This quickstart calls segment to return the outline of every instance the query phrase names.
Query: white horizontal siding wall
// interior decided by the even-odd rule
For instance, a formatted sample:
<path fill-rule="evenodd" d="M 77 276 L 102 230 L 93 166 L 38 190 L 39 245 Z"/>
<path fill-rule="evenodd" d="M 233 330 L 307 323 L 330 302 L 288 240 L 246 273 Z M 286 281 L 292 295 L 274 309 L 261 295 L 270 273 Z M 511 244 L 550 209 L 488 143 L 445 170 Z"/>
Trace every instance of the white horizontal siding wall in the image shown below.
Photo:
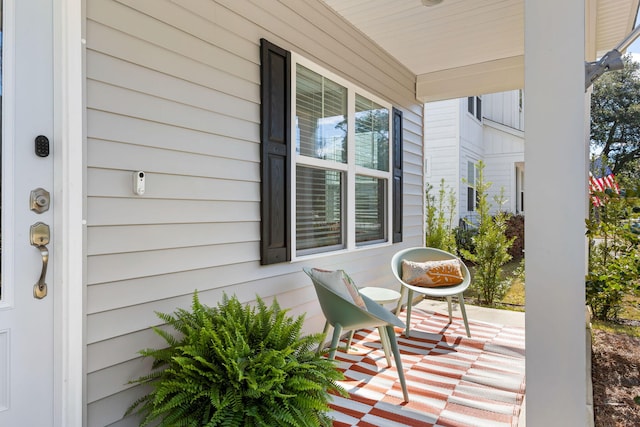
<path fill-rule="evenodd" d="M 311 283 L 301 271 L 302 263 L 259 266 L 260 78 L 259 42 L 262 37 L 312 60 L 403 109 L 404 115 L 404 243 L 321 258 L 303 264 L 347 269 L 359 283 L 397 288 L 387 265 L 393 253 L 401 247 L 423 245 L 423 184 L 422 107 L 415 99 L 415 76 L 345 23 L 320 1 L 270 0 L 251 2 L 244 0 L 86 0 L 87 226 L 87 284 L 86 331 L 88 426 L 137 426 L 135 419 L 121 419 L 126 408 L 143 391 L 126 383 L 149 370 L 149 362 L 139 359 L 137 350 L 164 344 L 149 328 L 161 323 L 153 312 L 170 312 L 190 305 L 192 292 L 197 288 L 203 303 L 215 305 L 224 292 L 251 302 L 257 293 L 269 302 L 275 297 L 292 315 L 307 314 L 307 331 L 317 331 L 324 322 Z M 132 190 L 132 173 L 138 170 L 146 171 L 146 194 L 137 197 Z"/>
<path fill-rule="evenodd" d="M 433 186 L 431 193 L 434 197 L 438 197 L 441 180 L 445 180 L 445 188 L 450 188 L 458 196 L 460 189 L 460 171 L 459 167 L 460 145 L 460 103 L 458 99 L 439 101 L 425 104 L 425 157 L 430 169 L 425 178 L 425 182 Z M 457 225 L 458 221 L 458 208 L 452 222 Z"/>
<path fill-rule="evenodd" d="M 467 211 L 467 186 L 463 181 L 467 176 L 468 162 L 476 163 L 481 160 L 485 163 L 485 180 L 492 183 L 488 195 L 494 214 L 499 208 L 512 212 L 516 212 L 516 193 L 515 162 L 524 162 L 524 135 L 519 90 L 482 95 L 483 121 L 479 121 L 467 110 L 467 98 L 462 98 L 425 104 L 425 154 L 431 167 L 430 175 L 425 178 L 427 182 L 438 188 L 440 179 L 445 178 L 447 184 L 454 188 L 458 196 L 458 215 L 455 219 L 456 225 L 459 217 L 474 217 L 476 213 Z M 500 194 L 500 188 L 504 188 L 505 204 L 500 207 L 493 199 Z"/>
<path fill-rule="evenodd" d="M 459 98 L 460 108 L 461 135 L 460 142 L 460 153 L 459 162 L 460 178 L 461 182 L 458 201 L 459 205 L 459 212 L 461 217 L 468 218 L 474 221 L 475 211 L 471 212 L 467 210 L 467 184 L 461 181 L 468 178 L 468 161 L 477 164 L 479 160 L 484 160 L 483 127 L 481 122 L 475 116 L 468 112 L 467 103 L 467 98 Z"/>
<path fill-rule="evenodd" d="M 485 179 L 492 184 L 488 191 L 489 200 L 492 205 L 491 213 L 495 213 L 498 209 L 514 213 L 516 212 L 517 193 L 516 186 L 516 162 L 524 162 L 524 132 L 485 120 L 483 135 L 485 150 L 484 160 L 486 164 L 485 173 Z M 504 189 L 504 204 L 500 207 L 494 198 L 500 196 L 501 189 Z"/>
<path fill-rule="evenodd" d="M 523 101 L 520 90 L 511 90 L 513 91 L 502 92 L 484 95 L 482 97 L 483 102 L 482 107 L 484 117 L 512 128 L 520 130 L 524 130 L 524 120 Z"/>

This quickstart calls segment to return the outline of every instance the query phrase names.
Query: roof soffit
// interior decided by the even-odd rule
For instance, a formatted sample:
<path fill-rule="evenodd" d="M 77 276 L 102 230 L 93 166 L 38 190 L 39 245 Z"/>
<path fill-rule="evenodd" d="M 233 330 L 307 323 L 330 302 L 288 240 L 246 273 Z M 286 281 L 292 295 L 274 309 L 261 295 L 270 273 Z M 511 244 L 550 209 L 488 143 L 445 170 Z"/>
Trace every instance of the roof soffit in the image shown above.
<path fill-rule="evenodd" d="M 423 7 L 420 0 L 322 0 L 357 29 L 376 43 L 416 75 L 416 98 L 422 101 L 427 101 L 520 88 L 524 83 L 524 0 L 445 0 L 439 5 L 432 7 Z M 640 0 L 585 0 L 595 3 L 593 17 L 596 25 L 586 26 L 588 32 L 595 29 L 594 44 L 598 56 L 602 55 L 619 43 L 633 28 Z"/>

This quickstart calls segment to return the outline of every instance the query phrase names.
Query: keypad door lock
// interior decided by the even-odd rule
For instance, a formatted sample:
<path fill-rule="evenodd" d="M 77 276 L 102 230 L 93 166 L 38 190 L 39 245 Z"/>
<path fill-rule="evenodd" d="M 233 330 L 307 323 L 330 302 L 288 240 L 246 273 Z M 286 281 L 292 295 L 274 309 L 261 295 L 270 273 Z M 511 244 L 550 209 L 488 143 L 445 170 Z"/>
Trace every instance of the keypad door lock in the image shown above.
<path fill-rule="evenodd" d="M 37 188 L 32 190 L 30 196 L 30 209 L 37 213 L 41 213 L 45 212 L 49 209 L 50 203 L 50 193 L 42 188 Z"/>
<path fill-rule="evenodd" d="M 50 145 L 49 140 L 46 136 L 42 135 L 38 135 L 35 139 L 34 143 L 35 153 L 38 157 L 45 157 L 49 156 L 50 152 Z"/>

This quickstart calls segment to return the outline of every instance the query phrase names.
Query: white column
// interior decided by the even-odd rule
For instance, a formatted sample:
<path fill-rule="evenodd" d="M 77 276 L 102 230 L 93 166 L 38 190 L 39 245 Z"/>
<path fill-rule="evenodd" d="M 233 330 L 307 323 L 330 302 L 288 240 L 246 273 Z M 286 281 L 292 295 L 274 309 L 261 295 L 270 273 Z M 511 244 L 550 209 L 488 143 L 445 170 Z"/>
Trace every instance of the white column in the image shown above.
<path fill-rule="evenodd" d="M 54 397 L 54 427 L 80 427 L 86 424 L 85 398 L 84 313 L 85 302 L 84 283 L 84 267 L 86 260 L 84 253 L 84 167 L 86 163 L 83 150 L 84 145 L 83 94 L 84 79 L 83 0 L 55 0 L 54 5 L 54 62 L 55 126 L 54 133 L 58 148 L 54 153 L 56 190 L 54 196 L 58 207 L 55 219 L 54 251 L 56 293 L 55 318 L 55 350 L 56 358 Z"/>
<path fill-rule="evenodd" d="M 585 46 L 585 0 L 525 0 L 525 105 L 526 223 L 526 338 L 527 424 L 533 426 L 587 426 L 586 407 L 586 359 L 584 282 L 586 267 L 586 248 L 584 219 L 586 215 L 587 150 L 585 132 L 584 54 Z"/>

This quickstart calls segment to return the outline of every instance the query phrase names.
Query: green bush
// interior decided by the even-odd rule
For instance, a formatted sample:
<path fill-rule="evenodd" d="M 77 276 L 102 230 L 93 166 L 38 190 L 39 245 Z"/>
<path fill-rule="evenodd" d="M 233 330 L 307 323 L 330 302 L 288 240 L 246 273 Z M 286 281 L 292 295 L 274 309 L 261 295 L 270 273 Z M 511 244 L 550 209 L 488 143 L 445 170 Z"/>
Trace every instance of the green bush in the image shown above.
<path fill-rule="evenodd" d="M 478 176 L 476 182 L 476 189 L 478 196 L 477 210 L 479 221 L 476 234 L 472 237 L 473 251 L 463 249 L 459 250 L 464 257 L 475 264 L 475 273 L 471 287 L 478 293 L 481 304 L 493 305 L 495 301 L 499 300 L 506 294 L 510 281 L 503 277 L 502 266 L 510 260 L 511 256 L 508 252 L 515 238 L 507 238 L 505 233 L 507 226 L 507 220 L 509 215 L 504 212 L 500 212 L 494 216 L 490 215 L 491 204 L 487 201 L 487 191 L 492 184 L 484 181 L 483 171 L 484 164 L 481 160 L 478 164 Z M 502 195 L 495 200 L 499 205 L 502 201 L 503 197 Z"/>
<path fill-rule="evenodd" d="M 589 269 L 585 280 L 586 290 L 586 302 L 590 306 L 595 318 L 603 320 L 614 320 L 618 318 L 623 306 L 623 300 L 626 295 L 638 290 L 638 281 L 640 277 L 640 261 L 639 236 L 633 233 L 627 218 L 632 211 L 632 204 L 636 202 L 631 198 L 623 197 L 611 192 L 605 194 L 597 194 L 604 202 L 602 206 L 592 209 L 590 217 L 586 222 L 587 234 L 589 241 Z"/>
<path fill-rule="evenodd" d="M 505 232 L 506 237 L 509 239 L 513 238 L 513 243 L 509 249 L 509 253 L 513 259 L 520 259 L 524 257 L 524 250 L 525 246 L 524 241 L 525 236 L 524 233 L 524 227 L 525 217 L 522 215 L 511 215 L 506 219 L 507 226 Z"/>
<path fill-rule="evenodd" d="M 269 308 L 257 297 L 257 307 L 242 306 L 236 297 L 230 298 L 224 295 L 222 302 L 213 308 L 202 305 L 195 292 L 191 311 L 179 309 L 172 315 L 161 313 L 156 314 L 177 332 L 176 336 L 161 329 L 154 329 L 168 344 L 167 348 L 142 350 L 140 354 L 153 358 L 153 372 L 131 382 L 152 386 L 150 392 L 132 404 L 126 414 L 137 413 L 142 415 L 142 426 L 152 423 L 159 426 L 329 426 L 333 424 L 326 414 L 329 409 L 330 392 L 346 395 L 345 391 L 335 382 L 344 376 L 336 367 L 334 362 L 316 353 L 315 349 L 323 338 L 322 334 L 300 336 L 304 317 L 289 318 L 275 300 Z"/>
<path fill-rule="evenodd" d="M 430 193 L 433 188 L 431 184 L 427 184 L 425 201 L 426 199 L 426 204 L 425 208 L 426 214 L 426 227 L 425 246 L 436 248 L 452 253 L 456 253 L 456 238 L 452 223 L 456 205 L 456 196 L 454 191 L 450 188 L 445 186 L 445 179 L 441 180 L 437 198 Z"/>
<path fill-rule="evenodd" d="M 462 255 L 462 252 L 465 251 L 473 253 L 475 251 L 473 242 L 473 238 L 476 236 L 478 229 L 472 226 L 471 226 L 462 220 L 461 222 L 461 226 L 455 228 L 454 231 L 457 249 L 459 255 Z"/>

